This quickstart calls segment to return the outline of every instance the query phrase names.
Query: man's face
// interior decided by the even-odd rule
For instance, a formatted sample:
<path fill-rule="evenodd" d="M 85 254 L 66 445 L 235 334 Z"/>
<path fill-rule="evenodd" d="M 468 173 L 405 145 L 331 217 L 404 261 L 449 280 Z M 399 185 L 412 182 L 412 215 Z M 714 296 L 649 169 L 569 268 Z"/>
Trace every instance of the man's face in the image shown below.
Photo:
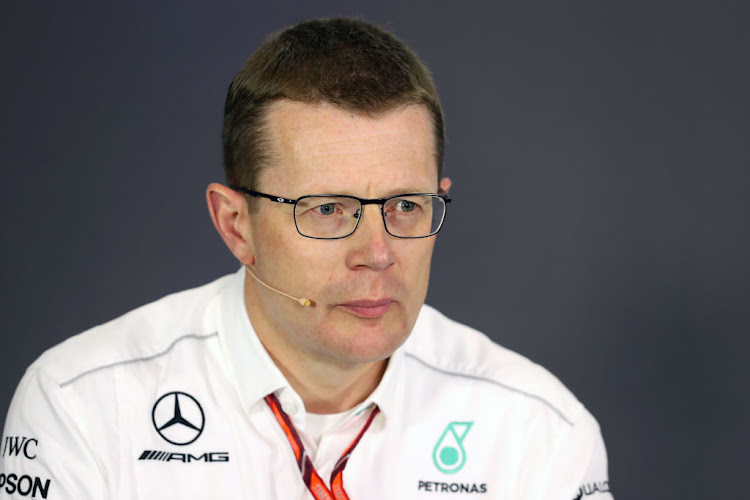
<path fill-rule="evenodd" d="M 313 301 L 313 307 L 304 307 L 259 285 L 248 276 L 246 283 L 246 301 L 251 320 L 260 338 L 272 354 L 282 352 L 288 361 L 307 356 L 344 366 L 385 359 L 409 336 L 426 295 L 434 237 L 419 239 L 397 239 L 386 233 L 379 205 L 365 205 L 357 230 L 350 237 L 337 240 L 317 240 L 301 236 L 295 228 L 292 206 L 256 198 L 256 209 L 249 213 L 247 232 L 254 259 L 253 270 L 258 277 L 279 290 Z M 271 165 L 262 173 L 256 188 L 262 192 L 293 199 L 312 194 L 343 194 L 366 198 L 382 198 L 397 194 L 418 192 L 437 193 L 438 185 L 432 124 L 424 106 L 411 106 L 374 118 L 359 116 L 325 104 L 313 105 L 281 100 L 271 106 L 268 117 L 270 146 L 273 153 Z"/>

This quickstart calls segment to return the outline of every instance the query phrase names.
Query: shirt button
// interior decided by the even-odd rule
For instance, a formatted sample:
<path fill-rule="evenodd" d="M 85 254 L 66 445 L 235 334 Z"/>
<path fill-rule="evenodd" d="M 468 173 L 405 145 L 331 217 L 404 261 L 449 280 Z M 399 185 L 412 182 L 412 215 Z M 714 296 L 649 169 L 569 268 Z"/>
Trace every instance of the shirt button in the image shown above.
<path fill-rule="evenodd" d="M 283 401 L 281 404 L 281 408 L 287 415 L 292 416 L 296 415 L 297 411 L 298 411 L 297 406 L 294 402 L 290 401 Z"/>

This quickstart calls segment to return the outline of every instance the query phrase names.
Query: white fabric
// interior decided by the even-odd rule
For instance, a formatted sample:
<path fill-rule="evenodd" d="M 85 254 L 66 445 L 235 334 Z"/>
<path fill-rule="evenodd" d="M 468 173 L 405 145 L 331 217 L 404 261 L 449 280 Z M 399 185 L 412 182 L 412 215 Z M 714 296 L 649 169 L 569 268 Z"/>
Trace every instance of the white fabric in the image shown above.
<path fill-rule="evenodd" d="M 242 296 L 245 274 L 242 270 L 201 287 L 171 295 L 74 337 L 43 354 L 25 373 L 12 402 L 0 446 L 0 499 L 21 497 L 77 500 L 134 499 L 312 499 L 304 484 L 288 441 L 263 398 L 274 391 L 299 432 L 304 435 L 307 418 L 304 405 L 263 348 L 249 323 Z M 382 411 L 354 451 L 343 474 L 344 486 L 352 500 L 437 498 L 530 499 L 609 499 L 606 455 L 597 422 L 557 379 L 536 364 L 491 342 L 487 337 L 424 306 L 409 340 L 392 356 L 380 385 L 348 418 L 323 435 L 313 460 L 325 482 L 342 453 L 363 425 L 373 403 Z M 177 400 L 183 420 L 165 427 L 175 414 Z"/>
<path fill-rule="evenodd" d="M 317 414 L 307 413 L 304 431 L 300 431 L 302 435 L 306 450 L 311 457 L 313 464 L 317 466 L 317 450 L 323 435 L 329 434 L 333 431 L 349 416 L 353 413 L 351 409 L 344 412 L 333 414 Z"/>

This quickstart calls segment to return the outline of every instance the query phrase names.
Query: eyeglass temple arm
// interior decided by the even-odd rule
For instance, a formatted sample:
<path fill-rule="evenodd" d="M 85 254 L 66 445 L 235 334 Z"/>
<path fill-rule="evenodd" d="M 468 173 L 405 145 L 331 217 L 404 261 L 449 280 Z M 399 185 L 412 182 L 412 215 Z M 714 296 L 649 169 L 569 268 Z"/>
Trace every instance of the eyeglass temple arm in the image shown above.
<path fill-rule="evenodd" d="M 254 197 L 263 197 L 275 202 L 282 203 L 292 204 L 296 204 L 297 200 L 282 198 L 284 197 L 275 196 L 259 192 L 245 188 L 240 186 L 230 185 L 229 187 L 234 190 L 239 191 Z"/>

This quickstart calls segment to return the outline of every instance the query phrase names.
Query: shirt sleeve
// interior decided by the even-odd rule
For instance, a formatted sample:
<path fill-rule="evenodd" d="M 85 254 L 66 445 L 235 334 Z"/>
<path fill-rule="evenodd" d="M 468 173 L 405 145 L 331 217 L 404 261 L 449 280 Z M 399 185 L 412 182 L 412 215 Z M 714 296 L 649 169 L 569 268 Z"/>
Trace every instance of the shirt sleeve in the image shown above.
<path fill-rule="evenodd" d="M 53 500 L 101 500 L 107 498 L 105 476 L 92 448 L 73 417 L 76 404 L 74 395 L 64 393 L 63 389 L 37 368 L 31 367 L 25 374 L 18 387 L 11 403 L 0 445 L 0 500 L 22 497 L 41 498 Z"/>
<path fill-rule="evenodd" d="M 597 433 L 589 462 L 580 484 L 572 499 L 589 500 L 610 500 L 614 498 L 610 490 L 608 474 L 608 464 L 606 450 L 601 433 Z"/>

